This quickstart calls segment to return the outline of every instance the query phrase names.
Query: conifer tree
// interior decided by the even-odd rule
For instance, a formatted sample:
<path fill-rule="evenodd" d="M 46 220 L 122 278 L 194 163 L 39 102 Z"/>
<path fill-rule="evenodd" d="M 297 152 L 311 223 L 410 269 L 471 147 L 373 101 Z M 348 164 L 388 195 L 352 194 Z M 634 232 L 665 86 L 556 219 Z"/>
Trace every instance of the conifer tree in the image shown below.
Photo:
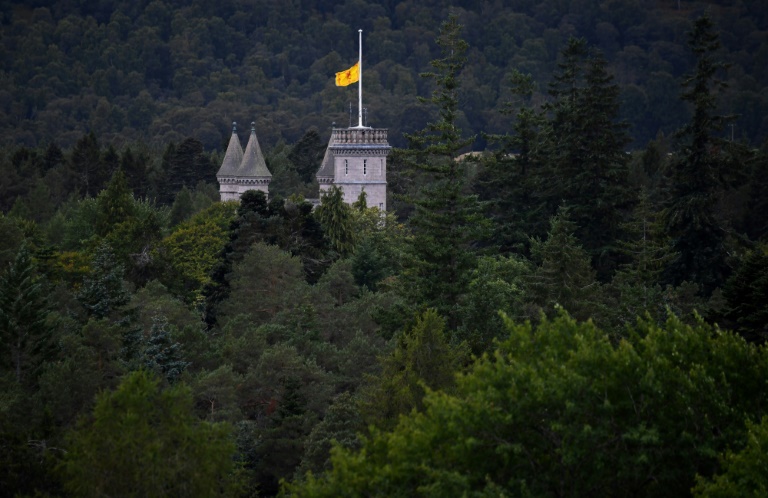
<path fill-rule="evenodd" d="M 123 280 L 125 268 L 116 261 L 111 247 L 103 242 L 97 249 L 92 261 L 92 266 L 88 274 L 83 280 L 82 286 L 77 294 L 77 298 L 85 308 L 89 315 L 98 318 L 105 318 L 129 301 L 130 295 Z"/>
<path fill-rule="evenodd" d="M 342 189 L 333 185 L 329 190 L 323 193 L 321 197 L 321 204 L 315 210 L 313 214 L 321 226 L 325 235 L 328 239 L 331 247 L 343 258 L 353 252 L 356 242 L 356 235 L 353 224 L 352 213 L 352 208 L 344 202 Z"/>
<path fill-rule="evenodd" d="M 546 174 L 546 165 L 542 153 L 547 135 L 541 131 L 546 119 L 540 112 L 527 104 L 535 87 L 531 76 L 514 71 L 510 81 L 510 89 L 515 99 L 506 103 L 500 113 L 507 115 L 514 114 L 513 133 L 504 135 L 492 135 L 488 138 L 501 146 L 493 157 L 483 161 L 484 168 L 478 176 L 475 187 L 482 201 L 486 201 L 486 214 L 494 221 L 490 242 L 504 253 L 511 251 L 528 254 L 530 237 L 542 237 L 546 235 L 550 213 L 547 207 L 547 193 L 550 175 Z"/>
<path fill-rule="evenodd" d="M 48 305 L 43 292 L 42 284 L 35 272 L 35 267 L 25 242 L 18 251 L 14 260 L 0 275 L 0 356 L 0 364 L 12 372 L 17 383 L 27 385 L 33 382 L 37 374 L 36 369 L 46 357 L 47 349 L 51 347 L 51 328 L 47 321 L 48 315 Z"/>
<path fill-rule="evenodd" d="M 124 173 L 121 169 L 117 169 L 113 175 L 106 189 L 101 192 L 97 198 L 98 207 L 96 233 L 101 236 L 105 236 L 118 224 L 124 222 L 134 215 L 134 201 L 132 193 L 129 187 Z"/>
<path fill-rule="evenodd" d="M 392 354 L 382 359 L 382 373 L 376 377 L 370 377 L 368 385 L 363 388 L 361 411 L 367 423 L 375 425 L 380 428 L 390 427 L 397 423 L 398 416 L 423 407 L 422 400 L 426 392 L 426 388 L 433 390 L 449 390 L 455 383 L 454 377 L 469 357 L 469 348 L 466 342 L 451 345 L 446 334 L 446 321 L 433 309 L 428 309 L 416 318 L 414 326 L 399 337 L 398 342 Z"/>
<path fill-rule="evenodd" d="M 591 265 L 589 256 L 579 243 L 575 235 L 577 227 L 570 219 L 567 209 L 561 208 L 556 216 L 551 219 L 548 237 L 544 242 L 537 239 L 532 240 L 532 256 L 539 266 L 527 279 L 525 297 L 534 305 L 529 313 L 531 319 L 536 319 L 542 311 L 548 316 L 554 316 L 558 305 L 579 319 L 585 320 L 594 316 L 598 310 L 597 299 L 600 288 L 595 272 Z"/>
<path fill-rule="evenodd" d="M 620 235 L 619 228 L 623 212 L 630 207 L 632 198 L 628 184 L 627 156 L 624 149 L 629 142 L 626 124 L 619 121 L 619 87 L 607 72 L 605 60 L 599 52 L 590 52 L 584 40 L 571 38 L 562 53 L 563 58 L 549 92 L 556 100 L 546 107 L 551 111 L 550 128 L 551 135 L 549 156 L 555 185 L 550 194 L 552 200 L 559 204 L 565 202 L 570 208 L 572 219 L 578 226 L 577 236 L 589 253 L 601 279 L 606 280 L 616 267 L 617 251 L 614 242 Z"/>
<path fill-rule="evenodd" d="M 727 118 L 716 113 L 716 95 L 725 85 L 717 75 L 726 66 L 715 58 L 720 45 L 712 20 L 706 15 L 695 21 L 689 36 L 689 45 L 696 58 L 695 72 L 687 76 L 683 84 L 684 90 L 681 98 L 693 106 L 692 120 L 677 133 L 682 145 L 679 155 L 672 165 L 671 179 L 672 183 L 671 195 L 665 214 L 665 220 L 668 233 L 673 239 L 677 256 L 668 269 L 668 281 L 676 285 L 689 280 L 700 285 L 704 294 L 708 295 L 723 282 L 728 272 L 725 245 L 726 231 L 716 216 L 714 210 L 718 194 L 724 186 L 723 180 L 725 161 L 724 155 L 716 149 L 725 143 L 714 135 L 721 130 Z"/>
<path fill-rule="evenodd" d="M 435 81 L 436 88 L 428 102 L 437 107 L 439 119 L 422 130 L 408 136 L 409 148 L 405 153 L 411 167 L 426 174 L 429 180 L 414 200 L 415 210 L 409 221 L 414 233 L 403 275 L 402 291 L 411 302 L 435 308 L 446 317 L 450 328 L 455 328 L 458 321 L 457 306 L 469 283 L 469 274 L 476 264 L 476 257 L 470 245 L 477 237 L 478 228 L 482 225 L 477 196 L 467 194 L 466 163 L 457 160 L 460 150 L 472 143 L 472 138 L 462 138 L 461 130 L 457 127 L 460 80 L 459 76 L 466 59 L 467 44 L 460 36 L 460 26 L 455 16 L 451 16 L 441 27 L 437 42 L 441 49 L 442 58 L 430 62 L 436 71 L 422 75 Z"/>

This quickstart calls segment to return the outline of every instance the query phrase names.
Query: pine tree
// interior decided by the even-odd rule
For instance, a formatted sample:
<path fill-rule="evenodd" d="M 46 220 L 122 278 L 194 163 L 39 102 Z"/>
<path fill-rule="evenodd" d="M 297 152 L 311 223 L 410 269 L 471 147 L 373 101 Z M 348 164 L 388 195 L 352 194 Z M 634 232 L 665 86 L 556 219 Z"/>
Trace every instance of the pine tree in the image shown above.
<path fill-rule="evenodd" d="M 531 319 L 537 319 L 542 311 L 548 316 L 555 316 L 557 306 L 561 307 L 577 319 L 585 320 L 594 316 L 598 311 L 598 298 L 600 286 L 596 279 L 596 273 L 591 265 L 589 256 L 579 243 L 575 233 L 578 227 L 570 220 L 568 210 L 561 208 L 556 216 L 551 219 L 548 237 L 544 242 L 537 239 L 532 240 L 532 256 L 539 266 L 527 279 L 525 287 L 525 296 L 533 306 L 529 313 Z"/>
<path fill-rule="evenodd" d="M 98 207 L 96 233 L 100 236 L 105 236 L 117 225 L 128 220 L 135 214 L 134 199 L 126 180 L 125 174 L 121 169 L 117 169 L 113 175 L 106 189 L 99 193 L 97 200 Z"/>
<path fill-rule="evenodd" d="M 619 88 L 606 70 L 606 61 L 599 52 L 590 52 L 584 40 L 572 38 L 562 53 L 563 60 L 559 65 L 560 70 L 550 88 L 550 94 L 556 99 L 548 107 L 552 114 L 550 122 L 550 158 L 555 187 L 550 193 L 554 202 L 568 204 L 571 218 L 578 226 L 577 236 L 589 253 L 601 279 L 606 280 L 616 267 L 618 252 L 613 242 L 620 237 L 620 224 L 623 214 L 631 205 L 632 198 L 628 184 L 628 161 L 624 148 L 629 142 L 626 124 L 619 121 Z"/>
<path fill-rule="evenodd" d="M 83 280 L 82 286 L 77 294 L 77 298 L 85 308 L 89 315 L 98 318 L 105 318 L 129 301 L 130 295 L 123 280 L 124 272 L 124 267 L 116 262 L 113 251 L 109 245 L 103 243 L 98 247 L 93 259 L 90 272 Z"/>
<path fill-rule="evenodd" d="M 0 276 L 0 349 L 2 356 L 0 364 L 12 371 L 17 383 L 28 385 L 33 382 L 37 374 L 36 368 L 44 361 L 51 347 L 51 327 L 47 321 L 48 315 L 48 303 L 44 295 L 43 285 L 36 274 L 35 267 L 26 243 L 23 243 L 14 260 Z"/>
<path fill-rule="evenodd" d="M 73 149 L 69 161 L 70 185 L 67 191 L 76 191 L 78 194 L 86 196 L 94 196 L 98 194 L 103 187 L 109 177 L 103 164 L 99 145 L 95 135 L 92 131 L 78 140 Z"/>
<path fill-rule="evenodd" d="M 486 215 L 493 220 L 493 232 L 489 241 L 503 253 L 512 252 L 528 254 L 530 237 L 541 237 L 546 235 L 550 215 L 545 194 L 551 175 L 547 175 L 542 153 L 547 135 L 541 131 L 546 119 L 538 110 L 523 103 L 529 101 L 534 88 L 531 76 L 514 71 L 510 83 L 510 89 L 515 99 L 506 103 L 500 113 L 507 115 L 514 114 L 515 120 L 512 126 L 513 134 L 488 136 L 489 140 L 500 145 L 498 152 L 492 157 L 483 161 L 484 168 L 479 174 L 474 187 L 481 200 L 486 202 Z"/>
<path fill-rule="evenodd" d="M 325 144 L 323 143 L 317 130 L 313 128 L 306 132 L 296 144 L 292 147 L 290 152 L 287 157 L 302 181 L 306 183 L 312 182 L 313 176 L 318 170 L 325 151 Z"/>
<path fill-rule="evenodd" d="M 342 190 L 336 186 L 332 186 L 328 191 L 324 192 L 321 197 L 321 204 L 315 210 L 313 214 L 322 227 L 325 235 L 328 239 L 331 247 L 343 258 L 354 251 L 356 239 L 352 217 L 352 208 L 344 202 Z"/>
<path fill-rule="evenodd" d="M 715 113 L 717 92 L 726 85 L 718 79 L 718 73 L 726 66 L 716 60 L 716 53 L 720 45 L 712 20 L 706 15 L 696 20 L 689 35 L 689 45 L 696 57 L 696 70 L 684 80 L 682 99 L 693 106 L 692 120 L 679 131 L 678 138 L 682 142 L 678 158 L 673 162 L 671 175 L 672 185 L 671 197 L 665 212 L 665 220 L 668 233 L 673 239 L 677 256 L 668 269 L 668 280 L 675 285 L 687 281 L 699 284 L 704 295 L 710 295 L 715 288 L 723 282 L 729 271 L 726 261 L 725 239 L 727 234 L 714 212 L 717 196 L 724 186 L 723 178 L 725 162 L 723 154 L 716 149 L 724 143 L 714 135 L 723 128 L 727 118 Z"/>
<path fill-rule="evenodd" d="M 442 26 L 437 42 L 442 52 L 442 58 L 432 61 L 435 72 L 422 75 L 435 81 L 436 88 L 428 102 L 438 107 L 439 119 L 414 135 L 407 135 L 410 147 L 405 153 L 411 167 L 426 174 L 429 180 L 414 200 L 415 210 L 409 221 L 414 233 L 402 278 L 402 292 L 410 302 L 436 308 L 443 315 L 447 317 L 449 327 L 454 329 L 458 322 L 457 307 L 469 284 L 469 274 L 476 264 L 476 256 L 471 247 L 472 242 L 478 239 L 478 227 L 483 226 L 477 196 L 467 194 L 466 163 L 457 160 L 460 150 L 472 143 L 473 138 L 462 138 L 461 131 L 457 126 L 459 94 L 459 74 L 465 64 L 467 44 L 460 36 L 460 26 L 455 16 L 451 16 Z"/>

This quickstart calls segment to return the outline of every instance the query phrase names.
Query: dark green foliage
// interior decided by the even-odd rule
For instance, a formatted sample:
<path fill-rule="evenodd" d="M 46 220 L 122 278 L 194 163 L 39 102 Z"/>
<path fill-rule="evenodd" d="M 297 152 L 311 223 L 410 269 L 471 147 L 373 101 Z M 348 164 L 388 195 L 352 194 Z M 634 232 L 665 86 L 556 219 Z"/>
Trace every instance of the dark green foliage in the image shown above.
<path fill-rule="evenodd" d="M 454 376 L 468 360 L 469 350 L 466 343 L 451 345 L 445 331 L 445 320 L 439 316 L 435 310 L 428 310 L 418 317 L 412 329 L 405 332 L 398 338 L 397 345 L 391 355 L 381 359 L 382 371 L 379 376 L 368 378 L 368 384 L 364 386 L 361 402 L 361 411 L 367 423 L 383 428 L 392 428 L 397 421 L 399 415 L 422 409 L 424 396 L 428 390 L 450 390 L 454 384 Z"/>
<path fill-rule="evenodd" d="M 188 388 L 181 385 L 161 390 L 159 382 L 146 372 L 139 371 L 127 376 L 115 392 L 105 391 L 99 395 L 92 416 L 82 418 L 76 429 L 69 434 L 68 450 L 59 468 L 69 492 L 78 496 L 145 496 L 149 497 L 176 496 L 231 496 L 239 487 L 234 460 L 235 446 L 230 437 L 231 428 L 222 424 L 213 424 L 196 420 L 192 412 L 192 398 Z"/>
<path fill-rule="evenodd" d="M 747 420 L 747 432 L 746 445 L 742 451 L 728 450 L 722 458 L 723 471 L 710 479 L 705 479 L 697 475 L 697 486 L 692 490 L 695 497 L 719 498 L 756 497 L 765 495 L 768 491 L 768 470 L 765 459 L 765 449 L 768 444 L 768 417 L 764 416 L 760 423 Z"/>
<path fill-rule="evenodd" d="M 95 134 L 92 132 L 79 139 L 72 151 L 70 158 L 68 185 L 68 190 L 76 192 L 81 195 L 95 197 L 102 189 L 110 177 L 112 172 L 108 170 L 102 158 L 100 148 Z"/>
<path fill-rule="evenodd" d="M 113 230 L 115 226 L 126 221 L 134 215 L 134 198 L 127 184 L 126 178 L 124 173 L 121 169 L 117 169 L 113 175 L 106 189 L 100 192 L 97 198 L 97 203 L 98 215 L 96 229 L 96 234 L 103 237 Z"/>
<path fill-rule="evenodd" d="M 37 274 L 27 245 L 23 243 L 13 262 L 0 273 L 0 353 L 1 357 L 0 361 L 3 371 L 10 372 L 17 383 L 26 386 L 33 386 L 36 382 L 40 367 L 48 357 L 53 346 L 51 339 L 52 328 L 48 321 L 49 305 L 44 295 L 45 289 L 44 283 Z"/>
<path fill-rule="evenodd" d="M 83 280 L 82 286 L 77 294 L 77 298 L 85 308 L 89 316 L 97 318 L 106 318 L 128 302 L 130 296 L 123 280 L 124 272 L 123 266 L 116 262 L 111 248 L 106 244 L 101 244 L 94 255 L 89 273 Z"/>
<path fill-rule="evenodd" d="M 323 420 L 316 424 L 306 440 L 303 458 L 296 474 L 299 479 L 307 472 L 312 472 L 316 475 L 331 469 L 330 460 L 330 451 L 333 446 L 339 446 L 351 450 L 358 449 L 362 443 L 358 435 L 366 428 L 358 410 L 355 398 L 346 391 L 336 397 L 328 409 Z"/>
<path fill-rule="evenodd" d="M 155 372 L 172 384 L 176 382 L 184 370 L 189 366 L 189 362 L 184 361 L 181 349 L 181 345 L 173 340 L 168 329 L 168 319 L 162 316 L 154 317 L 152 328 L 149 333 L 139 361 L 144 369 L 151 372 Z"/>
<path fill-rule="evenodd" d="M 508 338 L 498 344 L 496 351 L 477 360 L 467 374 L 458 377 L 454 392 L 431 392 L 426 395 L 424 411 L 404 416 L 390 433 L 375 431 L 364 441 L 362 451 L 337 450 L 332 457 L 333 469 L 321 478 L 311 478 L 287 489 L 291 496 L 584 496 L 688 496 L 697 474 L 709 479 L 718 468 L 717 455 L 727 449 L 747 446 L 745 423 L 760 420 L 767 399 L 764 381 L 768 366 L 767 350 L 749 345 L 737 336 L 700 323 L 689 327 L 672 317 L 662 327 L 646 321 L 638 322 L 619 345 L 591 322 L 580 323 L 563 315 L 538 325 L 506 323 Z M 745 493 L 764 480 L 754 460 L 746 467 L 729 469 L 749 478 L 732 484 Z M 749 455 L 759 460 L 765 455 L 749 442 Z"/>
<path fill-rule="evenodd" d="M 665 216 L 667 230 L 673 241 L 673 247 L 677 254 L 668 271 L 668 280 L 675 285 L 687 280 L 699 284 L 707 297 L 727 275 L 729 270 L 726 260 L 727 252 L 725 244 L 726 232 L 714 209 L 718 195 L 725 188 L 724 179 L 726 164 L 725 155 L 717 150 L 725 144 L 715 134 L 723 128 L 726 118 L 716 113 L 717 95 L 725 84 L 718 77 L 725 65 L 717 61 L 717 53 L 720 43 L 712 21 L 708 16 L 697 19 L 689 35 L 689 45 L 696 57 L 696 71 L 686 77 L 682 98 L 694 108 L 691 121 L 679 132 L 682 148 L 680 155 L 673 161 L 671 174 L 672 188 Z"/>
<path fill-rule="evenodd" d="M 601 279 L 606 280 L 616 267 L 617 252 L 613 242 L 619 237 L 622 214 L 631 204 L 632 198 L 628 183 L 626 146 L 629 141 L 626 124 L 618 121 L 619 89 L 606 69 L 607 63 L 600 53 L 590 53 L 585 41 L 571 38 L 562 52 L 562 60 L 548 92 L 555 100 L 547 106 L 551 114 L 547 155 L 554 181 L 553 188 L 547 193 L 553 205 L 565 204 L 569 207 L 572 219 L 578 226 L 577 235 L 590 255 Z"/>
<path fill-rule="evenodd" d="M 768 297 L 768 257 L 765 246 L 760 245 L 746 255 L 723 287 L 723 296 L 726 301 L 726 308 L 723 314 L 723 326 L 732 328 L 750 342 L 763 343 L 768 339 L 768 311 L 766 304 Z"/>
<path fill-rule="evenodd" d="M 215 324 L 218 306 L 229 294 L 229 285 L 228 276 L 234 265 L 240 262 L 255 243 L 273 244 L 301 260 L 306 281 L 315 283 L 330 262 L 330 258 L 326 257 L 326 244 L 321 227 L 312 214 L 312 205 L 302 199 L 289 199 L 273 198 L 268 204 L 262 191 L 247 191 L 241 198 L 237 216 L 230 227 L 229 242 L 223 250 L 221 261 L 213 270 L 210 282 L 203 291 L 206 298 L 206 321 L 210 324 Z"/>
<path fill-rule="evenodd" d="M 542 312 L 547 316 L 554 316 L 557 312 L 556 308 L 561 307 L 578 318 L 584 320 L 595 316 L 599 306 L 600 285 L 587 253 L 582 247 L 575 235 L 577 226 L 570 220 L 568 210 L 561 208 L 557 216 L 553 217 L 550 222 L 550 230 L 546 241 L 531 240 L 533 260 L 539 265 L 525 280 L 525 298 L 529 303 L 528 318 L 536 320 Z"/>
<path fill-rule="evenodd" d="M 170 213 L 170 223 L 171 227 L 175 226 L 190 217 L 193 211 L 191 191 L 185 186 L 176 194 Z"/>
<path fill-rule="evenodd" d="M 447 317 L 449 328 L 458 325 L 457 305 L 467 291 L 470 273 L 476 263 L 476 256 L 471 247 L 472 242 L 478 239 L 482 221 L 476 195 L 467 193 L 466 163 L 458 159 L 459 151 L 471 143 L 472 139 L 463 138 L 457 124 L 459 112 L 459 75 L 466 61 L 467 44 L 460 36 L 461 28 L 456 17 L 452 16 L 442 25 L 438 41 L 442 51 L 442 58 L 431 61 L 435 72 L 423 75 L 435 81 L 436 87 L 429 102 L 437 108 L 439 119 L 420 131 L 408 136 L 409 148 L 405 153 L 411 167 L 425 175 L 428 180 L 413 200 L 415 211 L 408 220 L 415 234 L 409 247 L 401 284 L 402 293 L 411 304 L 433 307 Z"/>
<path fill-rule="evenodd" d="M 335 185 L 328 190 L 322 193 L 320 205 L 314 210 L 313 214 L 323 230 L 324 235 L 328 238 L 330 247 L 342 257 L 347 256 L 353 252 L 356 244 L 356 235 L 352 217 L 352 208 L 344 202 L 342 190 Z"/>
<path fill-rule="evenodd" d="M 551 188 L 544 155 L 547 137 L 542 131 L 546 118 L 538 111 L 522 103 L 530 100 L 534 85 L 530 75 L 524 75 L 515 70 L 510 79 L 510 90 L 514 97 L 500 112 L 505 115 L 515 114 L 515 120 L 512 126 L 513 133 L 488 137 L 490 141 L 499 145 L 499 150 L 491 157 L 482 157 L 481 168 L 473 186 L 486 206 L 486 215 L 493 220 L 493 229 L 489 242 L 503 253 L 513 251 L 527 255 L 530 237 L 543 237 L 546 233 L 549 213 L 548 198 Z"/>
<path fill-rule="evenodd" d="M 311 414 L 306 411 L 306 402 L 300 391 L 301 382 L 293 377 L 281 378 L 279 388 L 282 393 L 274 413 L 270 420 L 270 425 L 264 433 L 256 449 L 256 453 L 259 459 L 256 469 L 256 473 L 260 484 L 259 489 L 261 494 L 269 496 L 275 495 L 279 488 L 280 477 L 292 475 L 299 464 L 304 453 L 304 442 L 310 431 L 311 423 Z"/>
<path fill-rule="evenodd" d="M 305 183 L 309 183 L 313 181 L 314 175 L 318 170 L 325 151 L 325 143 L 320 139 L 320 135 L 316 129 L 309 129 L 292 148 L 287 157 L 292 164 L 298 174 L 300 179 Z"/>
<path fill-rule="evenodd" d="M 357 284 L 372 291 L 376 291 L 380 281 L 392 274 L 393 268 L 388 248 L 380 237 L 370 236 L 359 242 L 355 248 L 355 253 L 351 256 L 352 272 Z"/>
<path fill-rule="evenodd" d="M 163 156 L 162 167 L 162 179 L 158 199 L 161 204 L 172 205 L 176 194 L 185 186 L 190 189 L 194 188 L 199 182 L 216 183 L 215 175 L 218 168 L 204 151 L 203 145 L 199 140 L 190 137 L 185 139 L 178 145 L 171 143 L 167 146 Z"/>

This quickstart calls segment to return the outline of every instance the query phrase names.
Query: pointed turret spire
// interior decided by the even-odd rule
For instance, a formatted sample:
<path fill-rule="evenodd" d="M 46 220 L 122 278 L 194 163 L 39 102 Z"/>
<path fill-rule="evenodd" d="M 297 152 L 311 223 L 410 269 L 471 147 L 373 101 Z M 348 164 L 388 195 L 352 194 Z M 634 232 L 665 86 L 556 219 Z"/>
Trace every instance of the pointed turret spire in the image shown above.
<path fill-rule="evenodd" d="M 233 131 L 221 166 L 217 174 L 217 177 L 235 176 L 243 160 L 243 150 L 236 132 L 236 122 L 233 122 Z"/>
<path fill-rule="evenodd" d="M 251 122 L 251 134 L 247 145 L 243 155 L 242 162 L 237 173 L 238 177 L 247 177 L 270 178 L 272 176 L 267 167 L 256 136 L 255 127 L 255 122 Z"/>

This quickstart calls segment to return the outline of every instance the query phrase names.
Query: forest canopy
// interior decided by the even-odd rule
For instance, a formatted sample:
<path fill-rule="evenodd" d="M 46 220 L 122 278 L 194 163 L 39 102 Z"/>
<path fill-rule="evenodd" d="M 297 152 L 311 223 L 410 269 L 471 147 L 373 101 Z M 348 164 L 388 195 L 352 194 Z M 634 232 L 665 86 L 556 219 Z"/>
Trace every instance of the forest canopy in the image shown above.
<path fill-rule="evenodd" d="M 338 496 L 342 495 L 593 496 L 740 496 L 765 490 L 768 315 L 768 142 L 764 141 L 765 14 L 754 1 L 715 6 L 678 1 L 644 5 L 632 2 L 426 2 L 178 2 L 2 2 L 0 130 L 0 496 Z M 386 160 L 389 212 L 369 207 L 365 194 L 349 205 L 337 185 L 320 193 L 315 174 L 325 150 L 329 120 L 344 127 L 350 95 L 333 84 L 332 74 L 354 61 L 357 22 L 365 28 L 370 123 L 387 127 L 394 147 Z M 240 132 L 230 122 L 255 120 L 272 178 L 268 192 L 247 190 L 238 201 L 221 202 L 216 178 L 223 139 Z"/>
<path fill-rule="evenodd" d="M 363 29 L 364 103 L 369 124 L 388 127 L 394 145 L 403 146 L 402 133 L 418 130 L 431 118 L 431 111 L 416 99 L 429 93 L 429 82 L 419 78 L 439 51 L 435 41 L 439 25 L 451 11 L 459 17 L 469 49 L 461 99 L 461 127 L 479 138 L 473 147 L 479 151 L 486 145 L 479 132 L 500 133 L 506 125 L 497 112 L 509 96 L 509 78 L 514 69 L 533 76 L 536 99 L 546 99 L 546 85 L 554 73 L 558 54 L 570 37 L 582 38 L 605 54 L 609 69 L 622 88 L 621 114 L 631 125 L 632 147 L 643 147 L 660 133 L 669 134 L 687 120 L 687 109 L 678 99 L 678 79 L 692 68 L 693 60 L 685 47 L 688 22 L 706 11 L 715 19 L 722 37 L 722 58 L 731 64 L 723 75 L 728 87 L 720 104 L 722 113 L 738 116 L 726 133 L 756 146 L 768 136 L 768 15 L 759 0 L 717 2 L 661 0 L 651 3 L 632 0 L 561 2 L 557 0 L 500 2 L 431 0 L 426 2 L 349 0 L 344 2 L 259 0 L 191 1 L 18 2 L 3 0 L 0 23 L 0 134 L 3 142 L 32 146 L 54 142 L 63 147 L 71 147 L 82 134 L 91 131 L 116 148 L 138 140 L 156 148 L 194 136 L 207 150 L 223 148 L 232 121 L 255 122 L 263 144 L 270 148 L 282 140 L 293 143 L 311 126 L 326 132 L 333 122 L 344 125 L 356 100 L 353 87 L 344 90 L 334 87 L 333 75 L 357 60 L 357 29 Z"/>

